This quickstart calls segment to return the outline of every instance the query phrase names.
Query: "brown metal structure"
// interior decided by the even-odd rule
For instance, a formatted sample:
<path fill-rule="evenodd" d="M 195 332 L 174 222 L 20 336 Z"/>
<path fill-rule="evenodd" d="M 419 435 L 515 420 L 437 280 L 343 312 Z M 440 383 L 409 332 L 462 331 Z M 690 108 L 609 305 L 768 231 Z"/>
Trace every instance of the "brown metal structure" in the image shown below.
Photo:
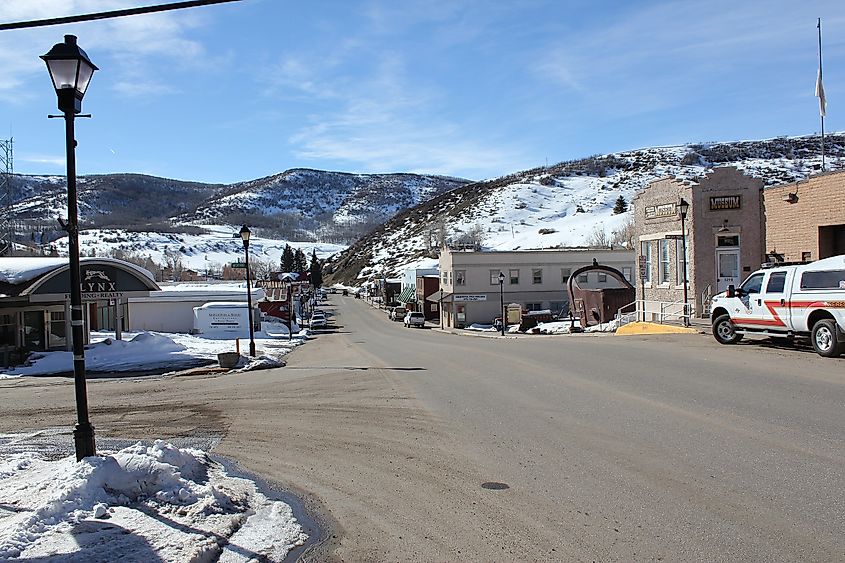
<path fill-rule="evenodd" d="M 593 264 L 578 269 L 571 274 L 567 283 L 572 314 L 580 319 L 581 327 L 591 326 L 612 321 L 620 307 L 631 304 L 635 299 L 636 290 L 625 278 L 621 272 L 612 267 L 601 265 L 594 259 Z M 622 287 L 590 288 L 583 288 L 578 285 L 577 279 L 579 275 L 593 272 L 607 274 L 617 280 Z"/>

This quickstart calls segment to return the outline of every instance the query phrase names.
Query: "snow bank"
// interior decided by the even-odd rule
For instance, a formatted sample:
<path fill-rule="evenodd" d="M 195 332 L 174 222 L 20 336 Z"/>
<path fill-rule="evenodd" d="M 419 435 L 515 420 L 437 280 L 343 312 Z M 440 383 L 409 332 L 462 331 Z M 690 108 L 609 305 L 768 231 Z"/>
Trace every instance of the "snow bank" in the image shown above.
<path fill-rule="evenodd" d="M 291 549 L 304 543 L 307 537 L 286 503 L 268 499 L 248 480 L 229 476 L 219 464 L 211 462 L 201 450 L 181 449 L 157 440 L 153 446 L 135 445 L 109 455 L 86 458 L 78 464 L 73 456 L 49 463 L 34 454 L 19 454 L 0 464 L 0 516 L 0 559 L 48 558 L 52 561 L 111 560 L 210 561 L 264 560 L 281 561 Z"/>
<path fill-rule="evenodd" d="M 86 369 L 91 372 L 135 372 L 169 368 L 173 370 L 216 362 L 218 353 L 235 351 L 235 340 L 231 338 L 215 339 L 197 335 L 158 333 L 152 332 L 124 333 L 125 340 L 114 340 L 114 333 L 94 332 L 91 339 L 103 339 L 85 347 Z M 257 348 L 267 350 L 268 360 L 253 370 L 279 366 L 271 364 L 270 359 L 284 365 L 277 356 L 283 356 L 307 339 L 308 332 L 293 324 L 294 338 L 288 341 L 287 325 L 280 323 L 262 323 L 262 331 L 254 333 Z M 28 365 L 17 366 L 0 374 L 0 379 L 11 377 L 59 374 L 73 372 L 73 361 L 72 352 L 35 352 L 28 360 Z M 247 346 L 249 341 L 241 338 L 241 347 Z"/>

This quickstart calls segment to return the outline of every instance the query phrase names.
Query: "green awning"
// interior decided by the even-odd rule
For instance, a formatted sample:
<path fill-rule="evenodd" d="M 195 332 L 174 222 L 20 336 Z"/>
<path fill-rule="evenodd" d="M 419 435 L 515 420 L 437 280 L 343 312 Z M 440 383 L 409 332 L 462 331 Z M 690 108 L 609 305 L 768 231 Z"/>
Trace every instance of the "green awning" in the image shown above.
<path fill-rule="evenodd" d="M 417 301 L 416 294 L 416 290 L 415 286 L 409 286 L 403 289 L 398 298 L 398 301 L 404 303 L 414 303 Z"/>

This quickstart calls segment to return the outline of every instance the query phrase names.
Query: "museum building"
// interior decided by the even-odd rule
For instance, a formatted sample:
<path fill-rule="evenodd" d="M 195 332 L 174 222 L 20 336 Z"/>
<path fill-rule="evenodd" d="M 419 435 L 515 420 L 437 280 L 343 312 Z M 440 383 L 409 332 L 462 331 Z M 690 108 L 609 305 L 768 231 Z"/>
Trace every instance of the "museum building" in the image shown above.
<path fill-rule="evenodd" d="M 633 198 L 635 242 L 639 275 L 636 285 L 639 311 L 644 312 L 645 320 L 677 319 L 684 311 L 684 277 L 687 281 L 686 299 L 692 316 L 707 316 L 711 296 L 727 289 L 729 285 L 739 285 L 749 273 L 759 268 L 766 259 L 764 247 L 765 233 L 762 200 L 763 180 L 745 175 L 734 167 L 719 167 L 707 171 L 704 177 L 695 182 L 669 177 L 653 181 Z M 682 218 L 681 207 L 687 207 Z"/>

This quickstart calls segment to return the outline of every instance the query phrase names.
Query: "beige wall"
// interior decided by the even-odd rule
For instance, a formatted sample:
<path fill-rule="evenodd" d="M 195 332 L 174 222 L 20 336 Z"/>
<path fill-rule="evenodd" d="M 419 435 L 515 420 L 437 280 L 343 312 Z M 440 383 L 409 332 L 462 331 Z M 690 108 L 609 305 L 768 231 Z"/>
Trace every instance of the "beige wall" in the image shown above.
<path fill-rule="evenodd" d="M 485 295 L 487 300 L 444 305 L 441 314 L 444 326 L 453 326 L 455 322 L 456 304 L 465 307 L 466 323 L 490 323 L 494 317 L 499 316 L 501 296 L 498 281 L 491 283 L 491 271 L 502 271 L 506 277 L 503 287 L 504 302 L 521 304 L 538 303 L 544 310 L 556 302 L 568 309 L 568 293 L 563 278 L 563 269 L 573 272 L 579 268 L 592 264 L 594 258 L 601 264 L 613 267 L 620 271 L 630 272 L 632 281 L 635 276 L 633 251 L 622 249 L 570 249 L 494 252 L 452 251 L 447 249 L 441 252 L 440 263 L 441 278 L 440 286 L 444 294 L 460 294 Z M 612 277 L 608 276 L 607 281 L 599 283 L 597 273 L 591 273 L 589 283 L 581 286 L 596 287 L 617 287 Z M 542 283 L 533 283 L 533 269 L 542 269 Z M 456 284 L 456 274 L 459 270 L 465 273 L 465 285 Z M 518 270 L 518 283 L 512 284 L 510 278 L 510 270 Z"/>
<path fill-rule="evenodd" d="M 781 254 L 786 261 L 801 261 L 804 253 L 810 253 L 810 259 L 815 260 L 829 256 L 820 248 L 819 227 L 838 225 L 845 225 L 845 172 L 833 172 L 815 176 L 805 181 L 767 188 L 763 192 L 766 221 L 766 252 L 775 252 Z M 790 194 L 797 194 L 797 200 L 794 204 L 783 200 Z"/>
<path fill-rule="evenodd" d="M 738 235 L 740 243 L 739 250 L 739 282 L 765 260 L 763 248 L 763 218 L 761 204 L 762 180 L 746 176 L 733 167 L 722 167 L 711 170 L 697 183 L 683 182 L 673 178 L 664 178 L 651 183 L 633 199 L 634 217 L 638 260 L 644 243 L 652 246 L 651 282 L 643 284 L 638 278 L 637 298 L 655 302 L 679 303 L 683 301 L 683 274 L 680 270 L 681 243 L 669 239 L 669 283 L 661 283 L 659 263 L 659 241 L 681 234 L 681 222 L 676 205 L 682 196 L 690 205 L 684 230 L 689 260 L 688 275 L 688 299 L 694 312 L 699 315 L 704 312 L 702 294 L 716 294 L 717 284 L 716 259 L 717 242 L 720 236 Z M 721 198 L 727 196 L 740 196 L 739 209 L 711 209 L 711 198 Z M 652 207 L 659 209 L 662 205 L 667 214 L 653 213 L 647 217 L 646 210 Z"/>

